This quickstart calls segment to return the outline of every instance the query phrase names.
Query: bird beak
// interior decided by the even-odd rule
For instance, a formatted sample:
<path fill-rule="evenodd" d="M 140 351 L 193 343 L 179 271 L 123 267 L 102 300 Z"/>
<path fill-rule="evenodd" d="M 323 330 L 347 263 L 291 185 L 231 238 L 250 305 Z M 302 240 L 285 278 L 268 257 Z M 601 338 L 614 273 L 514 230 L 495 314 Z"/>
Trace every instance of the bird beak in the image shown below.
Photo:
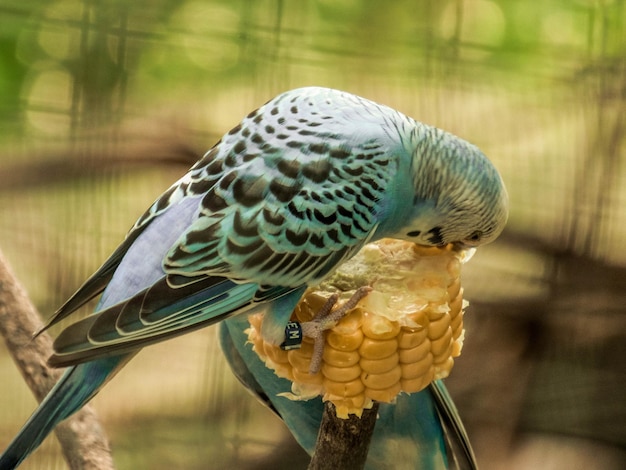
<path fill-rule="evenodd" d="M 462 263 L 469 261 L 473 256 L 476 250 L 476 248 L 462 242 L 453 242 L 452 245 L 452 251 L 459 253 L 459 258 Z"/>

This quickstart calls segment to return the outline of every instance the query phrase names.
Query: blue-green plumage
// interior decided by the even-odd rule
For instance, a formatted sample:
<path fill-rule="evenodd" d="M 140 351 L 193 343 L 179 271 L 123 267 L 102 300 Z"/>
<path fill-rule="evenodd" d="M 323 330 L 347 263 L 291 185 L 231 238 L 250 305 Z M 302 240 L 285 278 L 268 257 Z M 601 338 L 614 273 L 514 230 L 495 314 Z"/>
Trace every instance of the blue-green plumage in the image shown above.
<path fill-rule="evenodd" d="M 269 308 L 262 335 L 275 345 L 283 341 L 285 323 L 305 288 L 320 281 L 368 242 L 384 237 L 401 238 L 428 245 L 456 243 L 472 246 L 491 241 L 501 232 L 507 217 L 507 195 L 498 173 L 480 150 L 455 136 L 417 122 L 399 112 L 345 92 L 322 88 L 310 87 L 285 92 L 247 116 L 153 204 L 134 226 L 124 243 L 53 317 L 50 325 L 66 317 L 90 299 L 103 292 L 97 312 L 64 330 L 55 341 L 55 353 L 49 362 L 56 366 L 72 366 L 62 384 L 51 392 L 0 459 L 0 470 L 14 468 L 63 419 L 85 403 L 139 348 L 258 308 Z M 87 380 L 96 370 L 97 380 Z"/>

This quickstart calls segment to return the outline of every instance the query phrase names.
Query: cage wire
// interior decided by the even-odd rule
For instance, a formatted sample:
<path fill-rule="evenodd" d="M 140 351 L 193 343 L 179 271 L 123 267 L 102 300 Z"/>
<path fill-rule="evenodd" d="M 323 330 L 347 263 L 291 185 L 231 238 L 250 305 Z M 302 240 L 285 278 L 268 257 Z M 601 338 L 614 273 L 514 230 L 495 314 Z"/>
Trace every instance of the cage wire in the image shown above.
<path fill-rule="evenodd" d="M 105 2 L 92 0 L 6 1 L 0 9 L 0 246 L 46 318 L 107 257 L 145 207 L 240 118 L 282 90 L 313 84 L 344 89 L 389 105 L 423 121 L 447 129 L 479 145 L 501 171 L 510 193 L 511 215 L 508 229 L 495 245 L 484 247 L 465 269 L 464 284 L 470 303 L 464 353 L 447 382 L 472 437 L 482 468 L 561 468 L 567 462 L 594 462 L 601 453 L 603 468 L 622 468 L 626 462 L 625 342 L 626 228 L 625 116 L 626 102 L 626 1 L 551 1 L 536 4 L 508 0 L 366 2 L 210 1 Z M 233 379 L 216 344 L 215 330 L 211 328 L 146 349 L 94 400 L 111 439 L 118 468 L 204 468 L 209 461 L 220 467 L 279 468 L 305 466 L 307 458 L 272 413 L 258 405 Z M 0 353 L 0 447 L 4 446 L 35 406 L 5 350 Z M 53 437 L 22 468 L 65 468 Z"/>

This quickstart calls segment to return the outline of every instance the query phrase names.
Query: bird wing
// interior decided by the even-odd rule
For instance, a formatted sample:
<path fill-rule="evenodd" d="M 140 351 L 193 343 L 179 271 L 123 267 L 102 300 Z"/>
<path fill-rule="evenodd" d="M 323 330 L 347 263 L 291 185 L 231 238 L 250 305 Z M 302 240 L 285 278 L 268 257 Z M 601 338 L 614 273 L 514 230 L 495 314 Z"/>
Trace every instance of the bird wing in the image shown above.
<path fill-rule="evenodd" d="M 294 148 L 278 149 L 266 148 L 267 156 L 216 151 L 214 156 L 209 155 L 191 173 L 186 191 L 196 193 L 195 184 L 204 189 L 202 182 L 214 178 L 216 167 L 220 170 L 219 178 L 203 193 L 199 216 L 167 254 L 163 263 L 166 274 L 192 278 L 200 274 L 222 275 L 234 280 L 295 287 L 321 279 L 336 266 L 353 254 L 372 236 L 378 224 L 383 200 L 395 175 L 392 155 L 373 140 L 369 148 L 332 146 L 323 137 Z M 237 141 L 224 148 L 237 148 Z"/>
<path fill-rule="evenodd" d="M 63 330 L 54 343 L 55 354 L 48 360 L 51 366 L 60 367 L 80 363 L 97 358 L 126 353 L 156 342 L 161 341 L 216 322 L 234 313 L 238 313 L 253 307 L 255 303 L 254 297 L 258 287 L 254 284 L 237 284 L 225 278 L 209 277 L 186 284 L 178 288 L 171 288 L 164 277 L 147 289 L 125 301 L 91 315 Z M 277 288 L 272 294 L 281 296 L 294 290 Z"/>
<path fill-rule="evenodd" d="M 281 116 L 296 106 L 292 100 L 288 111 L 281 111 L 272 102 L 249 115 L 223 138 L 176 183 L 165 192 L 139 220 L 122 246 L 97 274 L 98 281 L 75 295 L 72 308 L 107 283 L 121 290 L 138 278 L 144 283 L 114 305 L 107 303 L 106 308 L 68 328 L 57 339 L 51 364 L 64 365 L 131 350 L 250 309 L 259 304 L 289 297 L 280 310 L 279 319 L 287 318 L 305 285 L 317 283 L 341 263 L 356 253 L 375 233 L 393 188 L 398 165 L 399 146 L 379 124 L 371 124 L 371 115 L 362 123 L 333 122 L 333 114 L 308 112 L 286 124 Z M 195 201 L 193 216 L 181 223 L 176 216 L 190 199 Z M 123 261 L 139 252 L 146 254 L 133 263 Z M 66 307 L 52 322 L 66 316 L 72 310 Z M 151 252 L 151 243 L 159 247 Z"/>
<path fill-rule="evenodd" d="M 131 231 L 123 242 L 96 272 L 89 277 L 83 284 L 48 320 L 43 327 L 33 334 L 35 338 L 49 328 L 80 308 L 103 291 L 111 280 L 116 270 L 126 253 L 141 233 L 145 227 L 141 226 Z"/>

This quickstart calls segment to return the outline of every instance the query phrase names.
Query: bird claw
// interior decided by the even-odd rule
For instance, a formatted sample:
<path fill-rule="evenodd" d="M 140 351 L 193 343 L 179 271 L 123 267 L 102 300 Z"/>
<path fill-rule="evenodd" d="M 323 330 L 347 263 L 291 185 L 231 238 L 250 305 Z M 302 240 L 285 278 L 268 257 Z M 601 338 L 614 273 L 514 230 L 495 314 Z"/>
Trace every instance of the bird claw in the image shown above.
<path fill-rule="evenodd" d="M 301 323 L 301 326 L 303 335 L 314 339 L 314 348 L 309 370 L 309 374 L 315 374 L 320 371 L 321 366 L 325 340 L 324 332 L 332 328 L 345 316 L 347 312 L 354 308 L 360 300 L 366 296 L 372 289 L 370 286 L 364 286 L 357 289 L 351 297 L 338 308 L 332 311 L 339 298 L 339 294 L 332 294 L 311 321 Z"/>

